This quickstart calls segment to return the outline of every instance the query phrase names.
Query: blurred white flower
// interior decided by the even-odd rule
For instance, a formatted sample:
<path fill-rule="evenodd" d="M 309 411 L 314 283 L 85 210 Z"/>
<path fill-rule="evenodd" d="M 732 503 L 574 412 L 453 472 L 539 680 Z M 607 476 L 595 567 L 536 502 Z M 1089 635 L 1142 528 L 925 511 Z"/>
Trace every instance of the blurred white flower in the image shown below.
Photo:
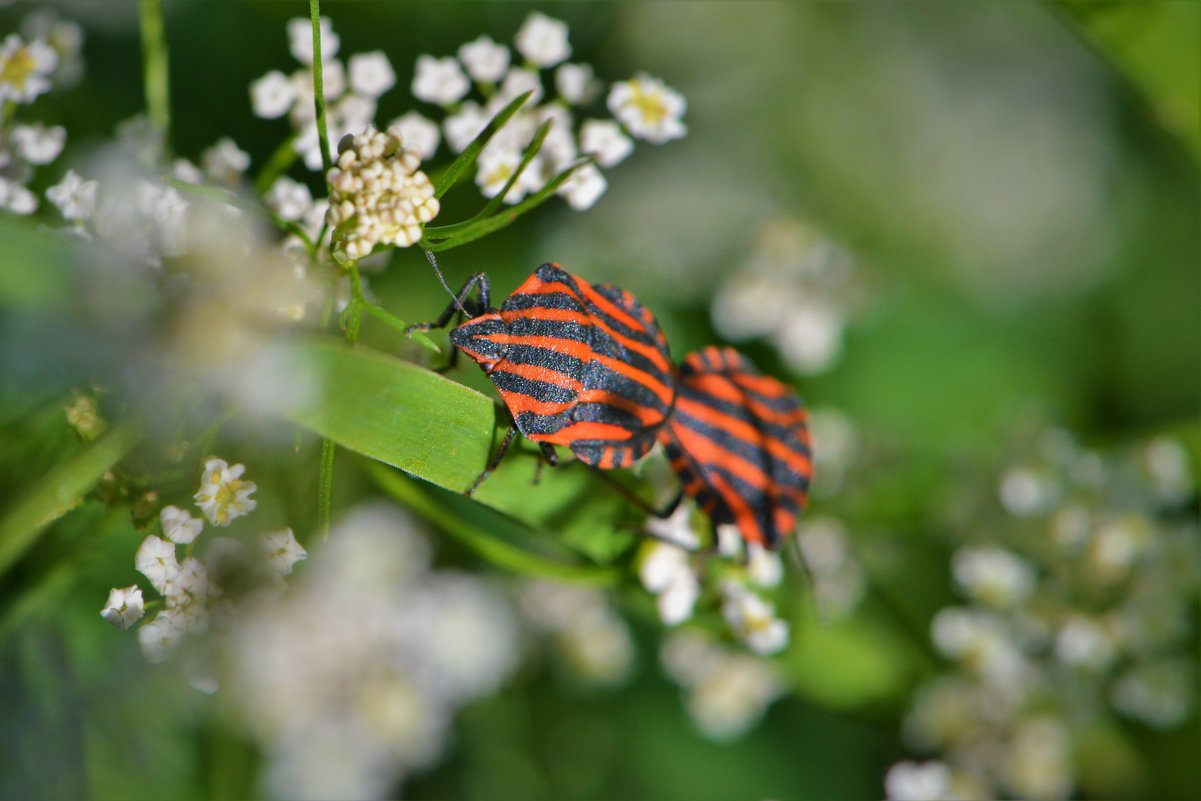
<path fill-rule="evenodd" d="M 745 544 L 748 550 L 747 575 L 751 582 L 762 588 L 773 588 L 779 585 L 783 576 L 783 564 L 779 553 L 767 549 L 757 543 L 749 542 Z"/>
<path fill-rule="evenodd" d="M 648 519 L 645 526 L 647 531 L 654 537 L 660 540 L 677 545 L 685 549 L 696 549 L 699 545 L 699 538 L 692 525 L 692 505 L 687 502 L 681 502 L 669 517 L 665 518 L 652 517 Z"/>
<path fill-rule="evenodd" d="M 228 526 L 233 520 L 254 510 L 258 502 L 248 497 L 257 490 L 256 483 L 242 480 L 245 467 L 241 463 L 230 466 L 223 459 L 211 459 L 206 462 L 200 489 L 193 498 L 213 525 Z"/>
<path fill-rule="evenodd" d="M 801 374 L 814 374 L 824 371 L 838 359 L 842 350 L 842 336 L 845 325 L 845 318 L 841 311 L 819 303 L 799 302 L 792 306 L 787 320 L 774 334 L 773 341 L 790 367 Z"/>
<path fill-rule="evenodd" d="M 506 74 L 498 92 L 490 101 L 489 108 L 493 114 L 522 94 L 533 92 L 523 108 L 529 109 L 541 101 L 544 91 L 538 72 L 518 67 L 511 67 Z"/>
<path fill-rule="evenodd" d="M 1048 476 L 1031 468 L 1019 467 L 1011 470 L 1004 475 L 1000 484 L 999 493 L 1002 504 L 1009 513 L 1018 516 L 1029 516 L 1039 514 L 1047 510 L 1055 502 L 1057 495 L 1056 488 Z"/>
<path fill-rule="evenodd" d="M 0 207 L 22 216 L 32 214 L 38 207 L 37 197 L 23 185 L 0 176 Z"/>
<path fill-rule="evenodd" d="M 367 53 L 362 53 L 351 56 L 348 63 L 349 85 L 352 91 L 369 98 L 377 98 L 393 87 L 396 82 L 396 75 L 386 55 L 381 50 Z"/>
<path fill-rule="evenodd" d="M 1016 797 L 1032 799 L 1036 801 L 1057 801 L 1068 797 L 1072 791 L 1070 744 L 1067 731 L 1055 717 L 1043 716 L 1024 721 L 1018 726 L 1008 750 L 1003 768 L 1004 780 Z"/>
<path fill-rule="evenodd" d="M 456 58 L 448 57 L 439 59 L 429 55 L 422 55 L 417 58 L 416 73 L 411 86 L 412 95 L 420 100 L 443 106 L 448 106 L 462 99 L 472 87 Z"/>
<path fill-rule="evenodd" d="M 160 594 L 168 595 L 178 577 L 180 569 L 175 552 L 175 545 L 151 534 L 143 540 L 135 555 L 135 568 L 146 577 Z"/>
<path fill-rule="evenodd" d="M 1107 521 L 1097 529 L 1090 543 L 1088 558 L 1098 578 L 1105 580 L 1116 580 L 1125 576 L 1136 561 L 1143 554 L 1151 535 L 1151 523 L 1140 513 L 1126 513 Z"/>
<path fill-rule="evenodd" d="M 1054 650 L 1056 658 L 1062 663 L 1071 667 L 1081 667 L 1097 670 L 1110 666 L 1114 658 L 1115 652 L 1112 638 L 1101 624 L 1096 621 L 1080 616 L 1074 616 L 1065 623 L 1056 636 Z"/>
<path fill-rule="evenodd" d="M 646 589 L 657 596 L 657 605 L 661 620 L 668 626 L 678 625 L 692 616 L 693 608 L 700 593 L 700 586 L 692 566 L 689 552 L 679 547 L 659 541 L 648 541 L 643 545 L 638 561 L 638 569 L 640 580 Z"/>
<path fill-rule="evenodd" d="M 952 570 L 956 581 L 969 596 L 993 608 L 1002 609 L 1013 607 L 1027 598 L 1035 586 L 1035 575 L 1030 565 L 1007 550 L 993 546 L 960 548 L 952 557 Z"/>
<path fill-rule="evenodd" d="M 297 89 L 293 81 L 281 71 L 273 70 L 251 83 L 250 88 L 251 101 L 253 113 L 260 118 L 271 119 L 281 117 L 287 113 L 297 101 L 298 97 Z"/>
<path fill-rule="evenodd" d="M 287 30 L 290 52 L 300 63 L 311 66 L 314 58 L 312 24 L 309 18 L 293 18 L 287 22 Z M 320 36 L 323 62 L 336 56 L 340 46 L 340 37 L 333 33 L 331 20 L 324 16 L 319 19 Z"/>
<path fill-rule="evenodd" d="M 340 144 L 337 164 L 330 172 L 331 204 L 327 217 L 330 224 L 340 229 L 336 243 L 351 260 L 366 257 L 377 244 L 409 247 L 421 239 L 423 225 L 433 219 L 440 210 L 440 203 L 434 196 L 434 188 L 425 173 L 418 169 L 421 161 L 417 151 L 403 147 L 401 131 L 397 129 L 380 132 L 369 126 L 362 134 L 344 138 Z"/>
<path fill-rule="evenodd" d="M 405 147 L 416 151 L 423 161 L 432 158 L 436 152 L 440 141 L 440 134 L 438 125 L 418 112 L 412 111 L 402 116 L 397 118 L 389 125 L 389 129 L 398 129 Z"/>
<path fill-rule="evenodd" d="M 1188 497 L 1192 486 L 1192 477 L 1187 452 L 1179 442 L 1165 437 L 1159 437 L 1148 443 L 1143 451 L 1143 459 L 1156 491 L 1162 501 L 1169 503 L 1180 502 Z"/>
<path fill-rule="evenodd" d="M 932 639 L 940 652 L 957 660 L 992 684 L 1018 686 L 1027 676 L 1027 664 L 1022 654 L 997 617 L 979 610 L 950 607 L 939 611 L 932 622 Z"/>
<path fill-rule="evenodd" d="M 564 22 L 556 20 L 538 12 L 532 12 L 526 19 L 517 33 L 515 39 L 516 49 L 531 63 L 539 67 L 550 67 L 566 60 L 571 54 L 571 47 L 568 41 L 568 26 Z"/>
<path fill-rule="evenodd" d="M 476 39 L 461 46 L 458 51 L 458 56 L 471 78 L 481 83 L 495 83 L 501 80 L 509 66 L 510 54 L 508 48 L 495 42 L 488 36 L 482 35 Z"/>
<path fill-rule="evenodd" d="M 231 138 L 223 137 L 201 154 L 201 164 L 205 174 L 216 183 L 234 189 L 241 180 L 243 174 L 250 165 L 250 156 L 239 148 Z"/>
<path fill-rule="evenodd" d="M 940 801 L 951 797 L 951 773 L 946 764 L 936 761 L 921 763 L 902 761 L 892 766 L 888 771 L 885 778 L 885 791 L 889 801 Z"/>
<path fill-rule="evenodd" d="M 595 96 L 599 88 L 599 82 L 595 80 L 593 66 L 585 64 L 562 64 L 557 69 L 554 76 L 556 89 L 560 97 L 570 105 L 587 105 Z"/>
<path fill-rule="evenodd" d="M 522 612 L 529 621 L 552 636 L 556 649 L 575 675 L 587 682 L 609 685 L 619 684 L 628 677 L 634 656 L 634 645 L 627 625 L 610 607 L 605 593 L 594 588 L 532 580 L 523 586 L 520 597 Z"/>
<path fill-rule="evenodd" d="M 1125 715 L 1142 721 L 1153 727 L 1164 729 L 1176 726 L 1185 721 L 1192 710 L 1196 686 L 1196 666 L 1184 660 L 1161 659 L 1136 666 L 1122 675 L 1112 687 L 1111 696 L 1115 707 Z"/>
<path fill-rule="evenodd" d="M 179 571 L 167 597 L 168 608 L 179 607 L 182 611 L 182 619 L 185 630 L 192 631 L 200 631 L 207 627 L 208 617 L 203 607 L 209 592 L 209 584 L 207 571 L 203 563 L 194 556 L 188 556 L 180 564 Z"/>
<path fill-rule="evenodd" d="M 724 649 L 697 632 L 682 631 L 673 634 L 665 640 L 661 649 L 661 660 L 665 670 L 687 689 L 686 706 L 697 727 L 708 737 L 718 740 L 731 740 L 744 733 L 761 718 L 768 705 L 783 692 L 772 667 L 762 659 Z"/>
<path fill-rule="evenodd" d="M 269 568 L 281 576 L 289 575 L 295 563 L 307 558 L 307 551 L 297 542 L 291 527 L 265 534 L 260 537 L 260 550 Z"/>
<path fill-rule="evenodd" d="M 613 84 L 607 99 L 608 108 L 633 136 L 658 144 L 683 137 L 687 130 L 681 119 L 686 109 L 686 102 L 682 95 L 669 87 L 662 81 L 640 72 L 633 79 Z"/>
<path fill-rule="evenodd" d="M 281 176 L 272 185 L 263 199 L 267 206 L 284 220 L 300 221 L 313 204 L 311 191 L 307 185 L 296 181 L 286 176 Z"/>
<path fill-rule="evenodd" d="M 51 88 L 50 76 L 58 65 L 58 57 L 54 49 L 41 40 L 25 42 L 16 34 L 9 34 L 0 44 L 0 104 L 10 100 L 17 103 L 30 103 Z"/>
<path fill-rule="evenodd" d="M 153 619 L 139 627 L 137 634 L 140 647 L 146 659 L 155 664 L 163 662 L 179 643 L 185 633 L 179 615 L 171 610 L 165 610 L 158 613 Z"/>
<path fill-rule="evenodd" d="M 611 120 L 588 119 L 583 124 L 580 131 L 580 151 L 593 156 L 601 167 L 610 168 L 620 163 L 633 151 L 634 142 L 623 133 L 619 125 Z"/>
<path fill-rule="evenodd" d="M 459 108 L 457 113 L 447 116 L 443 122 L 443 132 L 450 147 L 456 153 L 462 152 L 484 129 L 489 121 L 489 117 L 479 105 L 472 101 L 466 101 Z"/>
<path fill-rule="evenodd" d="M 585 164 L 574 171 L 558 189 L 557 193 L 565 198 L 573 210 L 582 211 L 590 209 L 607 189 L 607 182 L 600 170 L 594 164 Z"/>
<path fill-rule="evenodd" d="M 66 130 L 61 126 L 46 127 L 42 122 L 33 124 L 15 125 L 11 131 L 11 138 L 20 157 L 31 164 L 38 165 L 48 164 L 56 159 L 63 149 L 66 139 Z"/>
<path fill-rule="evenodd" d="M 506 184 L 513 176 L 521 161 L 521 155 L 517 150 L 489 147 L 482 152 L 477 162 L 476 182 L 485 197 L 494 197 L 503 190 Z M 516 181 L 504 196 L 505 203 L 513 204 L 518 202 L 525 196 L 525 188 L 521 181 Z"/>
<path fill-rule="evenodd" d="M 134 585 L 124 588 L 112 588 L 104 607 L 100 613 L 101 617 L 119 629 L 127 629 L 143 617 L 144 613 L 144 601 L 142 593 L 139 587 Z"/>
<path fill-rule="evenodd" d="M 760 655 L 768 655 L 779 653 L 787 646 L 789 639 L 789 626 L 787 622 L 776 617 L 774 606 L 739 584 L 728 582 L 722 585 L 723 602 L 722 609 L 723 615 L 733 631 L 751 650 Z"/>
<path fill-rule="evenodd" d="M 160 511 L 160 523 L 164 536 L 169 540 L 177 544 L 185 545 L 191 543 L 199 534 L 203 527 L 203 520 L 191 517 L 187 511 L 169 504 Z"/>
<path fill-rule="evenodd" d="M 95 212 L 98 184 L 97 180 L 85 180 L 73 170 L 68 170 L 62 181 L 46 189 L 46 198 L 57 208 L 65 219 L 71 221 L 83 221 L 91 219 Z"/>

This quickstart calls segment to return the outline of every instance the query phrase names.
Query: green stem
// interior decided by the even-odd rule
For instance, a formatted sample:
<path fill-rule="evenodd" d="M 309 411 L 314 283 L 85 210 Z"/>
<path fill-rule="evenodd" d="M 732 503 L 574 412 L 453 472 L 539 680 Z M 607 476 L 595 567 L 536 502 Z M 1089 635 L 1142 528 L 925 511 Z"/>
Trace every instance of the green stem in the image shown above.
<path fill-rule="evenodd" d="M 167 141 L 170 122 L 167 45 L 165 40 L 162 7 L 162 0 L 140 0 L 140 27 L 143 56 L 144 85 L 148 115 L 151 125 L 162 136 L 163 142 Z"/>
<path fill-rule="evenodd" d="M 313 86 L 316 120 L 323 167 L 323 176 L 326 183 L 327 195 L 331 194 L 328 182 L 328 176 L 332 166 L 326 118 L 326 109 L 323 86 L 322 60 L 320 26 L 320 0 L 309 0 L 313 43 Z"/>
<path fill-rule="evenodd" d="M 297 154 L 295 148 L 295 134 L 288 136 L 277 148 L 266 161 L 255 180 L 255 191 L 257 195 L 261 196 L 266 194 L 274 183 L 297 159 Z"/>
<path fill-rule="evenodd" d="M 323 540 L 329 537 L 332 503 L 333 465 L 335 450 L 335 444 L 329 438 L 322 441 L 322 451 L 319 478 L 318 529 L 320 535 Z"/>

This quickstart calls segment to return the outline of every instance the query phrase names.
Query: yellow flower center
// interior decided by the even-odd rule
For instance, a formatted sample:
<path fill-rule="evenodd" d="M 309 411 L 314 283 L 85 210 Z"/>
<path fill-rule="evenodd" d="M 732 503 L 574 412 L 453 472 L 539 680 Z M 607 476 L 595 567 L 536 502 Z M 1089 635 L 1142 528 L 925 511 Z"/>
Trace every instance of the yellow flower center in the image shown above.
<path fill-rule="evenodd" d="M 642 84 L 634 84 L 631 102 L 641 113 L 646 123 L 653 126 L 661 125 L 668 116 L 668 109 L 664 102 L 662 93 L 654 90 L 648 92 Z"/>
<path fill-rule="evenodd" d="M 7 60 L 0 62 L 0 83 L 9 84 L 21 90 L 30 75 L 36 71 L 37 63 L 27 47 L 20 47 L 9 56 Z"/>

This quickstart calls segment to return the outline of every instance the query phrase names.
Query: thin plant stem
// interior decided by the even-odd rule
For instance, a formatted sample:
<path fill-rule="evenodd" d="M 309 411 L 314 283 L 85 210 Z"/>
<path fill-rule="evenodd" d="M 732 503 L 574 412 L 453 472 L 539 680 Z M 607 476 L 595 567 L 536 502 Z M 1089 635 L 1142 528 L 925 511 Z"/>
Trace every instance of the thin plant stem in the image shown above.
<path fill-rule="evenodd" d="M 313 84 L 315 111 L 319 142 L 321 151 L 323 170 L 328 195 L 329 194 L 328 175 L 332 166 L 326 117 L 326 106 L 324 97 L 320 24 L 320 0 L 309 0 L 313 43 Z"/>
<path fill-rule="evenodd" d="M 168 58 L 162 11 L 162 0 L 140 0 L 140 30 L 143 55 L 144 83 L 148 117 L 153 128 L 167 141 L 170 123 L 170 111 Z"/>
<path fill-rule="evenodd" d="M 326 439 L 322 443 L 322 449 L 319 479 L 318 514 L 318 529 L 322 540 L 329 537 L 332 503 L 333 465 L 335 450 L 335 445 L 332 440 Z"/>

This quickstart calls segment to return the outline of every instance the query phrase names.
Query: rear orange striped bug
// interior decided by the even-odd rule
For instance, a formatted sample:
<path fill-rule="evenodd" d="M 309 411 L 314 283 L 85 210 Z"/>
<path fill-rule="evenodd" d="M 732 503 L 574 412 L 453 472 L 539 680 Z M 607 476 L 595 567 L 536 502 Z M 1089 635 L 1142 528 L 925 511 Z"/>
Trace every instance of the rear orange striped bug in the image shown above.
<path fill-rule="evenodd" d="M 593 285 L 552 263 L 542 265 L 496 309 L 490 305 L 490 283 L 483 272 L 471 277 L 437 320 L 412 326 L 413 331 L 445 327 L 456 314 L 464 318 L 449 334 L 452 345 L 476 361 L 497 387 L 514 421 L 486 469 L 466 492 L 470 495 L 499 463 L 518 431 L 538 444 L 549 464 L 558 464 L 553 445 L 567 446 L 580 462 L 603 470 L 628 466 L 650 450 L 675 401 L 675 380 L 667 343 L 654 317 L 629 292 L 610 285 Z M 431 255 L 430 259 L 441 282 L 447 286 Z"/>

